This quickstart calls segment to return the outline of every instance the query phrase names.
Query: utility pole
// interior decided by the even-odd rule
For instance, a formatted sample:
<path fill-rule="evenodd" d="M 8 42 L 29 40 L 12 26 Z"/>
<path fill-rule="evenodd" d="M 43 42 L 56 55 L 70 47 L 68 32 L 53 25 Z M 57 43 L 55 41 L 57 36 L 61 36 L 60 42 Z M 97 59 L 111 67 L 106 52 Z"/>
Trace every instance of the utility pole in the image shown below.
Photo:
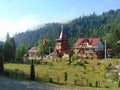
<path fill-rule="evenodd" d="M 106 38 L 105 40 L 105 61 L 106 59 Z"/>
<path fill-rule="evenodd" d="M 51 52 L 51 47 L 49 45 L 49 56 Z"/>

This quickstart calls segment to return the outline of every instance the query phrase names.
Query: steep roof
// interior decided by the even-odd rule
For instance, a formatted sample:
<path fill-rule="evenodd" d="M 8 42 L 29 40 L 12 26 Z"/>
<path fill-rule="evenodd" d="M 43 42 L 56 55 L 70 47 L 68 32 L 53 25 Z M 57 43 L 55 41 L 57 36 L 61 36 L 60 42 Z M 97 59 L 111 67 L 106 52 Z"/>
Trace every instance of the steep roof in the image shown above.
<path fill-rule="evenodd" d="M 55 50 L 49 55 L 53 56 L 57 56 L 58 54 L 59 53 Z"/>
<path fill-rule="evenodd" d="M 79 45 L 86 41 L 87 43 L 88 41 L 89 45 L 96 46 L 99 42 L 101 39 L 99 38 L 79 38 L 75 43 L 74 45 Z"/>
<path fill-rule="evenodd" d="M 33 47 L 30 49 L 29 50 L 28 52 L 37 52 L 37 47 Z"/>
<path fill-rule="evenodd" d="M 61 32 L 59 38 L 56 40 L 67 40 L 66 36 L 65 35 L 63 30 L 63 26 L 61 26 Z"/>

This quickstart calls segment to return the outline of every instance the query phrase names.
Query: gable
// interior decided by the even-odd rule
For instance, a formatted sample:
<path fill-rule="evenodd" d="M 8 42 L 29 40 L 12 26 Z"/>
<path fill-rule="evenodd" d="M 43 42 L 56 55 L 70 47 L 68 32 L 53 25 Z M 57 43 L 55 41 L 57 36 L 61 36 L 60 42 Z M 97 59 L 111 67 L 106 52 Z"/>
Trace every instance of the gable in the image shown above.
<path fill-rule="evenodd" d="M 99 38 L 81 38 L 79 39 L 78 39 L 74 45 L 76 46 L 77 45 L 82 45 L 84 43 L 88 43 L 88 45 L 95 46 L 98 44 L 101 39 Z"/>

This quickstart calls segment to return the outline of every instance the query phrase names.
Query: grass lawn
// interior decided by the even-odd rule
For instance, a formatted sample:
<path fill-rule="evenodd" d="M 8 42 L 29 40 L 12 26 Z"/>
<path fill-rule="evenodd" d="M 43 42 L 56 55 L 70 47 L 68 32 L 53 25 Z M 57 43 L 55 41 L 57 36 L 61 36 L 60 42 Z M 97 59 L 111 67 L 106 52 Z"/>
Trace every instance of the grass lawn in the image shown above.
<path fill-rule="evenodd" d="M 38 81 L 43 81 L 41 82 L 49 83 L 49 80 L 51 77 L 54 83 L 53 85 L 66 87 L 81 88 L 85 89 L 86 90 L 104 90 L 108 89 L 115 90 L 120 90 L 120 88 L 118 88 L 118 82 L 112 82 L 105 78 L 103 74 L 102 76 L 102 72 L 106 72 L 104 68 L 109 64 L 107 63 L 112 63 L 112 65 L 115 65 L 120 64 L 120 61 L 116 59 L 107 61 L 104 60 L 92 61 L 87 64 L 84 63 L 83 66 L 81 63 L 79 64 L 76 63 L 80 61 L 78 60 L 76 60 L 71 63 L 71 65 L 67 65 L 66 63 L 67 62 L 63 60 L 58 62 L 52 62 L 51 60 L 47 60 L 48 63 L 46 64 L 35 64 L 35 72 L 36 76 L 38 79 Z M 30 65 L 28 64 L 19 64 L 7 63 L 5 64 L 4 65 L 5 69 L 10 69 L 14 70 L 17 69 L 21 70 L 27 74 L 31 73 L 30 72 Z M 64 80 L 64 72 L 67 72 L 68 78 L 66 82 Z M 96 80 L 99 84 L 100 81 L 100 87 L 95 87 L 96 85 Z M 98 62 L 102 64 L 97 65 Z M 91 84 L 92 87 L 90 87 L 90 82 Z M 59 81 L 59 85 L 58 83 Z M 108 87 L 110 88 L 107 88 Z"/>

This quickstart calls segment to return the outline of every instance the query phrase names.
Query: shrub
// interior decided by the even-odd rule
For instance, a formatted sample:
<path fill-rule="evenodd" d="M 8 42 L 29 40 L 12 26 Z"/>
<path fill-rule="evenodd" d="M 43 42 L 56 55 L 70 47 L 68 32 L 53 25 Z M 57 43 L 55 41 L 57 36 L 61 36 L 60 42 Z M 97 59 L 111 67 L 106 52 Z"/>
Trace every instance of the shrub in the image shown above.
<path fill-rule="evenodd" d="M 17 78 L 19 69 L 15 69 L 14 74 L 15 74 L 15 78 Z"/>
<path fill-rule="evenodd" d="M 81 66 L 85 65 L 84 64 L 82 60 L 80 61 L 78 61 L 77 64 Z"/>
<path fill-rule="evenodd" d="M 106 85 L 103 87 L 108 88 L 110 87 Z"/>
<path fill-rule="evenodd" d="M 34 68 L 33 59 L 31 64 L 30 71 L 30 80 L 34 80 L 35 78 L 35 72 Z"/>
<path fill-rule="evenodd" d="M 71 64 L 71 58 L 68 59 L 69 65 Z"/>
<path fill-rule="evenodd" d="M 74 60 L 80 59 L 79 58 L 79 56 L 75 54 L 73 55 L 72 55 L 71 59 Z"/>
<path fill-rule="evenodd" d="M 10 72 L 6 70 L 5 69 L 3 74 L 8 77 L 10 74 L 8 73 Z"/>
<path fill-rule="evenodd" d="M 85 64 L 89 64 L 89 63 L 85 58 L 84 63 Z"/>
<path fill-rule="evenodd" d="M 77 79 L 74 80 L 74 85 L 77 85 Z"/>
<path fill-rule="evenodd" d="M 88 87 L 89 82 L 88 77 L 86 80 L 86 84 Z"/>
<path fill-rule="evenodd" d="M 97 65 L 101 65 L 101 63 L 99 62 L 97 62 Z"/>
<path fill-rule="evenodd" d="M 52 67 L 53 65 L 52 61 L 51 63 L 50 61 L 49 66 Z"/>
<path fill-rule="evenodd" d="M 4 56 L 1 54 L 0 55 L 0 74 L 2 74 L 4 70 L 3 59 L 2 57 Z"/>
<path fill-rule="evenodd" d="M 68 77 L 67 72 L 64 72 L 64 81 L 66 82 Z"/>
<path fill-rule="evenodd" d="M 89 86 L 92 87 L 92 83 L 89 83 Z"/>
<path fill-rule="evenodd" d="M 76 73 L 73 75 L 76 77 L 78 77 L 78 74 Z"/>
<path fill-rule="evenodd" d="M 59 83 L 60 80 L 58 79 L 60 79 L 58 75 L 57 79 L 58 85 Z"/>
<path fill-rule="evenodd" d="M 53 79 L 51 78 L 49 78 L 49 83 L 53 83 Z"/>
<path fill-rule="evenodd" d="M 98 82 L 97 80 L 95 86 L 98 87 Z"/>
<path fill-rule="evenodd" d="M 110 70 L 114 69 L 114 67 L 111 63 L 106 66 L 105 67 L 106 70 Z"/>
<path fill-rule="evenodd" d="M 84 69 L 85 71 L 86 69 L 86 65 L 83 65 Z"/>

